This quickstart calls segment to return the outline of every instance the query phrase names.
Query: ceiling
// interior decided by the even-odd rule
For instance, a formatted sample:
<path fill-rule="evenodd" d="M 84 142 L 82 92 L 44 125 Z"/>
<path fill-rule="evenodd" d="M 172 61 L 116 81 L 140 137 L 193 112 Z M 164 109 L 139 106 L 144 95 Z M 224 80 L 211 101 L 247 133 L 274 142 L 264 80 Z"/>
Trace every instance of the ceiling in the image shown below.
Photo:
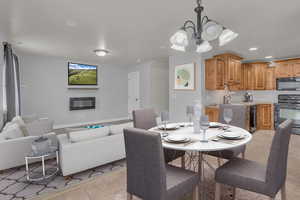
<path fill-rule="evenodd" d="M 12 43 L 17 50 L 30 53 L 64 57 L 83 60 L 96 61 L 104 63 L 127 65 L 152 59 L 166 57 L 175 53 L 169 46 L 169 38 L 175 30 L 183 25 L 184 20 L 189 19 L 195 20 L 193 9 L 196 5 L 195 0 L 131 0 L 127 1 L 113 0 L 41 0 L 1 0 L 0 7 L 0 31 L 9 36 L 8 40 Z M 214 54 L 226 51 L 232 51 L 238 53 L 246 59 L 260 59 L 270 55 L 278 58 L 282 57 L 299 56 L 300 39 L 299 12 L 300 0 L 288 0 L 284 1 L 270 0 L 203 0 L 206 14 L 211 18 L 239 33 L 239 38 L 221 48 L 216 46 L 210 54 Z M 93 49 L 104 48 L 113 52 L 108 57 L 98 57 L 93 54 Z M 247 49 L 254 46 L 259 47 L 259 51 L 251 52 Z"/>

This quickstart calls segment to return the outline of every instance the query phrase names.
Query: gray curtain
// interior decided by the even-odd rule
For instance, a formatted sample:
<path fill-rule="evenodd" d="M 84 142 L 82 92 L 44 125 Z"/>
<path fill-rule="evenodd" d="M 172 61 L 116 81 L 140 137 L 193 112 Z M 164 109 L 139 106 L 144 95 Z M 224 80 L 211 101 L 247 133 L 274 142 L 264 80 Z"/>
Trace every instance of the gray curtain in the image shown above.
<path fill-rule="evenodd" d="M 14 54 L 10 43 L 3 43 L 4 47 L 4 63 L 5 61 L 4 70 L 4 103 L 4 110 L 5 114 L 4 119 L 5 122 L 12 120 L 12 118 L 18 115 L 20 115 L 20 81 L 19 68 L 19 64 L 17 56 Z"/>

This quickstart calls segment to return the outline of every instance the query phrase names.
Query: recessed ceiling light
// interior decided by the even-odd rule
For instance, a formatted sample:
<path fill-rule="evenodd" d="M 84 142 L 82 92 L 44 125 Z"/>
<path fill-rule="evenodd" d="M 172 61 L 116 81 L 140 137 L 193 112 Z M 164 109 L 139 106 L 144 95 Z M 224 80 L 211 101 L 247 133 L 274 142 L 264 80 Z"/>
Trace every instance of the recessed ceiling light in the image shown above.
<path fill-rule="evenodd" d="M 93 51 L 95 52 L 94 53 L 98 56 L 104 57 L 105 56 L 110 53 L 108 50 L 102 49 L 97 49 Z"/>
<path fill-rule="evenodd" d="M 273 58 L 273 56 L 267 56 L 264 58 L 269 59 Z"/>
<path fill-rule="evenodd" d="M 248 51 L 255 51 L 259 49 L 256 47 L 252 47 L 248 49 L 250 50 Z"/>
<path fill-rule="evenodd" d="M 71 20 L 67 20 L 66 23 L 67 26 L 72 27 L 76 27 L 77 25 L 77 23 L 75 21 Z"/>

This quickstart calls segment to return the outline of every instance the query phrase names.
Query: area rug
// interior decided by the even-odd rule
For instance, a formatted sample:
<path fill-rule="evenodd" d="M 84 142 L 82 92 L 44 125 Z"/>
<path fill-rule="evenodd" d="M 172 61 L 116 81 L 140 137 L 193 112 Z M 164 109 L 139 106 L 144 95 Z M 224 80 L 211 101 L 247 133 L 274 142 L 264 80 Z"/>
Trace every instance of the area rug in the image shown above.
<path fill-rule="evenodd" d="M 94 177 L 108 173 L 119 169 L 125 167 L 125 160 L 121 160 L 116 162 L 95 168 L 79 173 L 69 177 L 66 179 L 60 174 L 52 178 L 45 181 L 39 182 L 30 182 L 26 181 L 25 166 L 11 169 L 5 171 L 0 174 L 0 200 L 24 200 L 31 199 L 43 194 L 50 193 L 55 193 L 71 186 L 85 181 Z M 30 168 L 34 171 L 38 171 L 42 169 L 39 163 L 30 164 Z M 55 164 L 55 160 L 50 160 L 46 162 L 46 166 L 50 166 Z"/>
<path fill-rule="evenodd" d="M 38 200 L 70 200 L 68 199 L 76 200 L 126 200 L 126 169 L 125 167 L 116 171 L 98 176 L 92 179 L 69 188 L 61 191 L 57 193 L 48 195 L 42 195 Z M 207 195 L 206 200 L 214 200 L 214 194 L 215 184 L 212 170 L 208 168 L 205 168 L 206 174 L 205 186 L 205 190 Z M 268 200 L 268 198 L 262 195 L 243 190 L 237 189 L 236 200 Z M 225 185 L 222 189 L 222 200 L 232 200 L 232 189 Z M 191 200 L 191 195 L 187 194 L 182 200 Z M 138 198 L 134 197 L 133 200 L 138 200 Z"/>

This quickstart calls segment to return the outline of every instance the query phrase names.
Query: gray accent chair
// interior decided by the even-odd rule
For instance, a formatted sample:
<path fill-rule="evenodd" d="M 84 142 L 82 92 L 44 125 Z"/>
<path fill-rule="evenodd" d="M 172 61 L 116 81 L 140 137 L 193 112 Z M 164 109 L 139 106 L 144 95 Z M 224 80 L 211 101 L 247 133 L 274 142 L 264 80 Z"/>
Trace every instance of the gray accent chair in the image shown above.
<path fill-rule="evenodd" d="M 168 165 L 164 162 L 163 148 L 160 134 L 140 129 L 133 128 L 124 129 L 125 149 L 126 153 L 127 169 L 127 199 L 129 200 L 133 199 L 133 195 L 145 200 L 174 200 L 181 199 L 186 194 L 193 193 L 193 200 L 197 200 L 198 186 L 200 180 L 198 174 L 194 172 L 176 167 Z"/>
<path fill-rule="evenodd" d="M 285 181 L 286 179 L 288 154 L 290 137 L 292 125 L 292 120 L 287 120 L 280 124 L 273 138 L 272 144 L 267 164 L 267 166 L 261 164 L 254 161 L 244 159 L 236 158 L 232 159 L 216 170 L 215 179 L 217 183 L 216 186 L 216 191 L 215 200 L 220 200 L 221 183 L 232 186 L 234 188 L 239 188 L 262 194 L 268 196 L 271 200 L 274 199 L 279 190 L 281 189 L 282 199 L 286 200 Z"/>
<path fill-rule="evenodd" d="M 157 126 L 156 118 L 156 114 L 154 110 L 155 109 L 141 109 L 137 110 L 134 110 L 132 114 L 133 116 L 133 123 L 135 128 L 137 128 L 147 130 L 156 126 Z M 165 159 L 166 162 L 168 163 L 181 157 L 181 164 L 184 169 L 185 167 L 185 152 L 176 150 L 164 149 Z"/>
<path fill-rule="evenodd" d="M 246 117 L 247 107 L 244 105 L 221 104 L 219 108 L 220 112 L 219 117 L 219 122 L 222 123 L 226 124 L 223 117 L 224 109 L 230 108 L 233 112 L 233 118 L 231 122 L 230 121 L 230 125 L 236 126 L 245 129 L 246 127 Z M 231 159 L 240 155 L 241 153 L 243 158 L 245 158 L 245 155 L 246 145 L 244 145 L 238 147 L 226 150 L 211 152 L 207 152 L 208 155 L 214 156 L 218 158 L 218 163 L 220 167 L 221 164 L 221 160 L 219 159 Z"/>

